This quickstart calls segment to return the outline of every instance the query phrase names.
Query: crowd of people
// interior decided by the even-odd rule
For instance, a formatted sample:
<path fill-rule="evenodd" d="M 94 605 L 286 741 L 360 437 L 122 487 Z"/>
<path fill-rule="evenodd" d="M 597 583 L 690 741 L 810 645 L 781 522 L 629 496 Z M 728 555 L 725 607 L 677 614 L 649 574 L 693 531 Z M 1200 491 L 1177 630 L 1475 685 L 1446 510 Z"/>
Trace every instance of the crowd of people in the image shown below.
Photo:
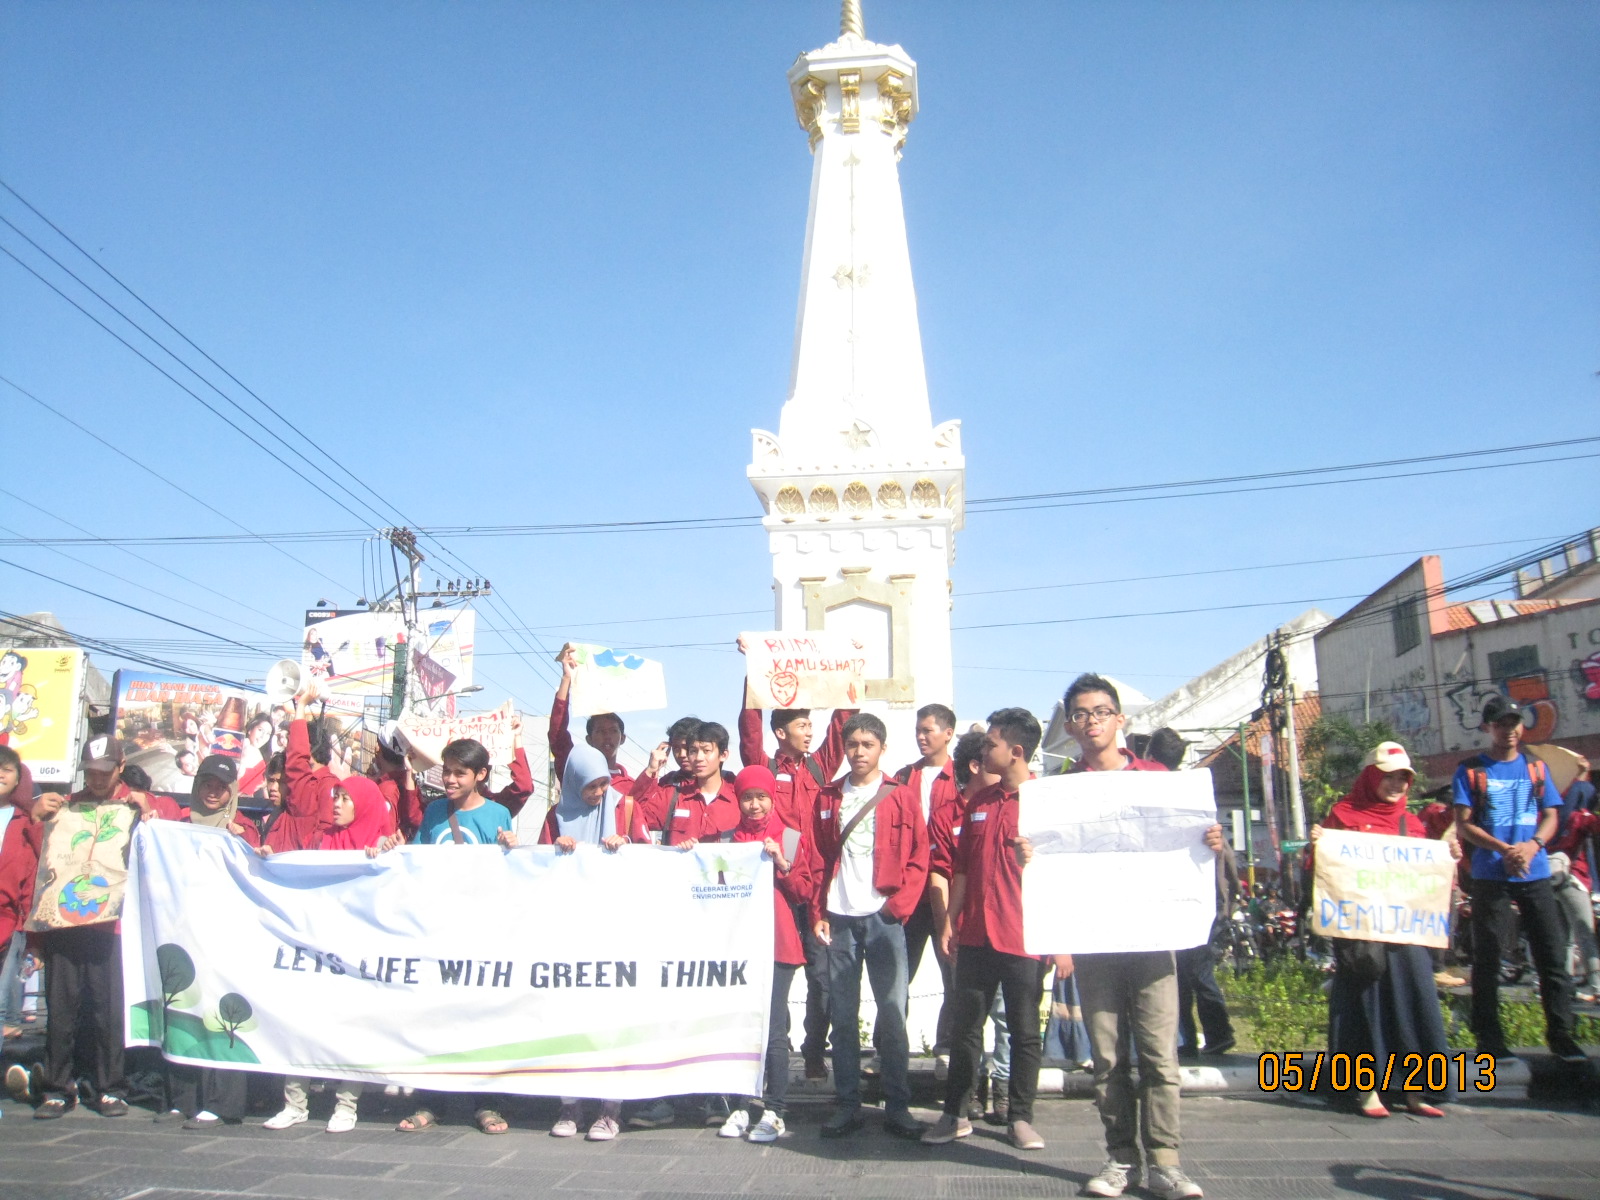
<path fill-rule="evenodd" d="M 791 1041 L 789 1001 L 797 975 L 805 981 L 800 1050 L 807 1079 L 833 1079 L 834 1105 L 820 1135 L 845 1139 L 863 1128 L 862 976 L 877 1007 L 870 1040 L 888 1134 L 936 1146 L 970 1136 L 978 1116 L 1002 1125 L 1018 1150 L 1044 1148 L 1032 1119 L 1044 1046 L 1040 1016 L 1047 980 L 1074 1056 L 1090 1062 L 1107 1157 L 1083 1192 L 1113 1198 L 1138 1181 L 1160 1198 L 1202 1196 L 1181 1165 L 1180 1052 L 1223 1054 L 1236 1044 L 1206 946 L 1173 951 L 1031 956 L 1023 946 L 1022 879 L 1034 850 L 1018 829 L 1018 790 L 1031 776 L 1042 727 L 1027 709 L 1004 707 L 964 733 L 950 707 L 930 703 L 916 713 L 917 758 L 895 771 L 884 723 L 870 712 L 835 711 L 817 746 L 810 712 L 794 708 L 765 714 L 776 750 L 769 754 L 760 710 L 739 713 L 737 773 L 726 726 L 690 716 L 676 722 L 636 779 L 617 761 L 626 728 L 616 713 L 588 717 L 583 745 L 569 735 L 570 654 L 551 711 L 550 745 L 561 787 L 536 840 L 560 853 L 644 843 L 685 850 L 709 841 L 758 842 L 774 864 L 774 970 L 763 1095 L 693 1098 L 723 1136 L 770 1144 L 784 1136 Z M 107 733 L 89 737 L 82 754 L 83 789 L 36 791 L 17 753 L 0 746 L 0 1003 L 11 1035 L 22 975 L 42 968 L 48 1017 L 43 1063 L 7 1072 L 13 1093 L 33 1100 L 37 1119 L 62 1117 L 85 1095 L 103 1116 L 128 1113 L 117 903 L 132 832 L 139 820 L 183 820 L 229 831 L 263 855 L 308 850 L 387 854 L 399 846 L 518 845 L 515 819 L 535 789 L 519 732 L 508 786 L 490 793 L 490 753 L 474 740 L 453 741 L 443 750 L 439 794 L 428 800 L 403 752 L 381 746 L 367 775 L 335 776 L 328 737 L 302 697 L 264 774 L 272 812 L 261 827 L 239 805 L 239 763 L 214 753 L 197 762 L 188 804 L 129 785 L 121 742 Z M 1462 764 L 1454 779 L 1450 843 L 1468 850 L 1474 955 L 1472 1024 L 1480 1052 L 1506 1054 L 1496 991 L 1506 908 L 1518 909 L 1537 964 L 1551 1050 L 1565 1060 L 1584 1059 L 1573 1033 L 1573 981 L 1566 967 L 1567 906 L 1552 882 L 1551 849 L 1593 828 L 1562 817 L 1563 797 L 1519 747 L 1521 713 L 1497 696 L 1482 713 L 1492 748 Z M 1430 958 L 1422 947 L 1342 941 L 1329 999 L 1329 1049 L 1354 1054 L 1444 1053 L 1446 1047 Z M 1163 771 L 1177 766 L 1183 744 L 1158 735 L 1131 752 L 1116 687 L 1102 676 L 1081 675 L 1064 694 L 1066 723 L 1081 752 L 1068 771 Z M 1426 838 L 1446 831 L 1407 806 L 1414 773 L 1403 746 L 1384 742 L 1310 836 L 1331 828 Z M 944 986 L 935 1049 L 943 1110 L 931 1126 L 911 1114 L 907 988 L 931 945 Z M 246 1109 L 245 1072 L 168 1063 L 161 1118 L 198 1130 L 241 1121 Z M 676 1122 L 688 1098 L 635 1102 L 564 1096 L 550 1134 L 608 1142 L 628 1124 L 649 1128 Z M 423 1133 L 460 1107 L 486 1135 L 509 1130 L 496 1096 L 415 1092 L 399 1132 Z M 289 1077 L 269 1130 L 307 1122 L 312 1079 Z M 334 1080 L 333 1134 L 356 1126 L 363 1085 Z M 1219 900 L 1237 888 L 1237 867 L 1218 824 L 1203 836 L 1216 858 Z M 984 1025 L 993 1019 L 1009 1068 L 985 1103 Z M 1363 1116 L 1388 1116 L 1384 1096 L 1374 1092 L 1352 1098 Z M 1404 1095 L 1412 1114 L 1439 1117 L 1438 1096 Z M 1592 926 L 1583 952 L 1596 970 Z"/>

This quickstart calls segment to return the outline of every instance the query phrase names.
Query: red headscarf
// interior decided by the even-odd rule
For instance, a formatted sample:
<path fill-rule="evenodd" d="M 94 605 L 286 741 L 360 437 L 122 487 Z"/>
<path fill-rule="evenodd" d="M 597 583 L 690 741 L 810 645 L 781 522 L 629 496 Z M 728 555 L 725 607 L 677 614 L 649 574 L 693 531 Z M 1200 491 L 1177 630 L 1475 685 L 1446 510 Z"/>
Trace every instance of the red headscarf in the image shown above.
<path fill-rule="evenodd" d="M 1378 786 L 1386 774 L 1375 765 L 1368 765 L 1359 775 L 1350 793 L 1332 807 L 1323 823 L 1326 827 L 1400 836 L 1400 818 L 1406 811 L 1405 792 L 1392 801 L 1380 797 Z M 1408 819 L 1406 834 L 1413 836 L 1426 836 L 1424 821 Z"/>
<path fill-rule="evenodd" d="M 764 792 L 773 800 L 774 807 L 769 809 L 767 817 L 757 824 L 741 812 L 740 831 L 749 834 L 764 835 L 770 826 L 776 824 L 782 828 L 775 811 L 777 785 L 774 773 L 763 765 L 745 767 L 735 778 L 734 789 L 737 796 L 742 797 L 747 790 L 758 790 Z"/>
<path fill-rule="evenodd" d="M 353 775 L 337 783 L 336 787 L 345 791 L 354 805 L 354 817 L 349 826 L 331 828 L 322 841 L 321 848 L 327 850 L 358 850 L 377 845 L 386 835 L 388 824 L 387 806 L 377 785 L 372 779 Z"/>

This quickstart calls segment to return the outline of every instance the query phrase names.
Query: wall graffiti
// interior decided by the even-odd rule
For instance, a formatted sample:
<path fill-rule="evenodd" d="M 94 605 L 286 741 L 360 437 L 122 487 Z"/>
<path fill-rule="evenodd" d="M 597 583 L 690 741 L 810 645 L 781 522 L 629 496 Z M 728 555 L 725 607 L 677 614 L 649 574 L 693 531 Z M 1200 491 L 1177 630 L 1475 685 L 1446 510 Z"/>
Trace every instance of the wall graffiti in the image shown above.
<path fill-rule="evenodd" d="M 1600 709 L 1600 650 L 1581 660 L 1574 660 L 1572 667 L 1572 676 L 1575 689 L 1590 710 Z"/>
<path fill-rule="evenodd" d="M 1421 689 L 1409 688 L 1392 691 L 1390 698 L 1390 723 L 1397 733 L 1412 737 L 1431 726 L 1431 711 L 1425 694 Z"/>

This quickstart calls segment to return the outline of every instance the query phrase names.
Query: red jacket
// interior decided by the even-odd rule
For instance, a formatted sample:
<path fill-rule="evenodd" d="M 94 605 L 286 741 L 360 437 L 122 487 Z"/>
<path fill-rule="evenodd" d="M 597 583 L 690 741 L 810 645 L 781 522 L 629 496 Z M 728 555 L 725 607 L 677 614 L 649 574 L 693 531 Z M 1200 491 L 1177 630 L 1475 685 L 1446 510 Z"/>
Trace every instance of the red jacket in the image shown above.
<path fill-rule="evenodd" d="M 645 774 L 633 782 L 634 819 L 628 834 L 633 841 L 648 841 L 650 831 L 661 831 L 661 844 L 674 845 L 687 839 L 708 840 L 737 826 L 742 819 L 733 782 L 724 772 L 719 793 L 708 803 L 692 779 L 679 781 L 675 786 L 669 786 Z"/>
<path fill-rule="evenodd" d="M 391 834 L 397 831 L 402 832 L 408 842 L 421 824 L 423 808 L 419 790 L 413 786 L 408 786 L 406 772 L 402 770 L 397 773 L 387 773 L 376 776 L 375 781 L 391 815 Z"/>
<path fill-rule="evenodd" d="M 761 842 L 770 837 L 782 846 L 786 830 L 799 833 L 800 839 L 787 874 L 774 871 L 774 919 L 775 923 L 774 962 L 787 965 L 803 965 L 806 960 L 792 905 L 809 903 L 813 887 L 808 851 L 803 832 L 785 824 L 774 812 L 764 832 L 753 832 L 737 827 L 725 835 L 725 839 L 736 843 Z"/>
<path fill-rule="evenodd" d="M 337 780 L 326 766 L 314 763 L 311 758 L 308 722 L 302 718 L 290 722 L 285 753 L 284 805 L 268 832 L 267 844 L 276 853 L 317 847 L 319 834 L 332 824 L 332 793 Z"/>
<path fill-rule="evenodd" d="M 43 826 L 32 819 L 27 808 L 13 806 L 14 810 L 0 842 L 0 945 L 6 944 L 14 933 L 23 926 L 30 912 L 42 840 Z M 23 779 L 28 782 L 28 795 L 31 800 L 31 783 L 24 768 Z"/>
<path fill-rule="evenodd" d="M 956 915 L 956 941 L 963 946 L 986 946 L 1000 953 L 1024 956 L 1021 887 L 1022 870 L 1010 841 L 1017 836 L 1018 792 L 1006 790 L 1003 784 L 995 784 L 974 795 L 967 807 L 952 863 L 953 873 L 965 876 L 966 888 L 962 911 Z"/>
<path fill-rule="evenodd" d="M 874 820 L 873 887 L 886 898 L 884 910 L 898 921 L 905 922 L 922 898 L 928 870 L 929 850 L 927 827 L 922 818 L 920 796 L 901 783 L 878 804 L 872 816 Z M 825 916 L 828 892 L 838 867 L 842 828 L 839 815 L 844 783 L 833 783 L 819 792 L 813 818 L 810 845 L 812 885 L 811 918 L 813 922 Z M 893 779 L 885 777 L 882 782 L 893 784 Z"/>
<path fill-rule="evenodd" d="M 557 780 L 563 777 L 567 758 L 574 745 L 569 729 L 570 708 L 569 699 L 558 696 L 553 699 L 549 720 L 548 741 L 554 760 Z M 634 781 L 619 762 L 611 768 L 613 788 L 625 795 L 630 791 Z M 513 816 L 517 810 L 513 809 Z"/>
<path fill-rule="evenodd" d="M 1588 810 L 1579 810 L 1572 813 L 1565 826 L 1550 843 L 1548 849 L 1553 852 L 1561 852 L 1569 855 L 1571 875 L 1587 890 L 1592 890 L 1587 850 L 1589 838 L 1600 830 L 1600 816 Z"/>
<path fill-rule="evenodd" d="M 774 772 L 779 793 L 773 797 L 773 811 L 784 824 L 809 836 L 811 819 L 817 794 L 825 784 L 833 781 L 843 760 L 843 726 L 858 710 L 835 709 L 821 745 L 799 760 L 786 751 L 770 757 L 766 754 L 762 716 L 765 710 L 744 707 L 738 721 L 739 746 L 742 766 L 764 765 Z"/>
<path fill-rule="evenodd" d="M 498 792 L 486 793 L 488 797 L 506 807 L 513 817 L 518 815 L 534 791 L 534 781 L 526 754 L 522 746 L 517 746 L 510 767 L 511 782 Z M 616 770 L 613 770 L 613 786 L 616 786 Z M 558 775 L 564 767 L 564 762 L 558 769 Z M 618 787 L 618 790 L 626 794 L 626 789 Z M 421 815 L 419 811 L 418 822 L 420 826 Z"/>
<path fill-rule="evenodd" d="M 967 802 L 957 791 L 949 801 L 935 806 L 928 826 L 930 851 L 929 874 L 938 874 L 948 880 L 954 872 L 953 864 L 956 849 L 963 827 L 963 818 L 967 810 Z"/>

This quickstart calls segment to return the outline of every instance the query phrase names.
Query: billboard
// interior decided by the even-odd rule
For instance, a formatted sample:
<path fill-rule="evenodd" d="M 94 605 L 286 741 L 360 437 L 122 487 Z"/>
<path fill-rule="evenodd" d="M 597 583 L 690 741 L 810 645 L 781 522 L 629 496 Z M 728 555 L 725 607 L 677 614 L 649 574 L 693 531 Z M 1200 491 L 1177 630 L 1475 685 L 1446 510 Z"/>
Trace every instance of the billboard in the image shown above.
<path fill-rule="evenodd" d="M 0 745 L 8 745 L 24 759 L 35 782 L 71 783 L 75 775 L 86 655 L 80 648 L 16 647 L 0 643 Z"/>
<path fill-rule="evenodd" d="M 188 796 L 197 764 L 210 753 L 225 754 L 239 761 L 241 799 L 258 795 L 263 787 L 266 760 L 286 743 L 289 709 L 284 705 L 271 705 L 264 694 L 228 688 L 212 682 L 123 669 L 116 672 L 113 682 L 112 729 L 125 745 L 125 766 L 138 766 L 150 776 L 152 791 Z"/>
<path fill-rule="evenodd" d="M 324 700 L 330 710 L 351 714 L 361 714 L 369 702 L 387 702 L 393 694 L 396 661 L 406 643 L 405 619 L 399 611 L 307 610 L 302 659 L 304 677 L 315 684 L 318 698 Z M 424 706 L 435 715 L 454 715 L 454 694 L 471 685 L 476 613 L 470 608 L 421 610 L 404 662 L 409 675 L 408 692 L 412 698 L 441 698 Z"/>

